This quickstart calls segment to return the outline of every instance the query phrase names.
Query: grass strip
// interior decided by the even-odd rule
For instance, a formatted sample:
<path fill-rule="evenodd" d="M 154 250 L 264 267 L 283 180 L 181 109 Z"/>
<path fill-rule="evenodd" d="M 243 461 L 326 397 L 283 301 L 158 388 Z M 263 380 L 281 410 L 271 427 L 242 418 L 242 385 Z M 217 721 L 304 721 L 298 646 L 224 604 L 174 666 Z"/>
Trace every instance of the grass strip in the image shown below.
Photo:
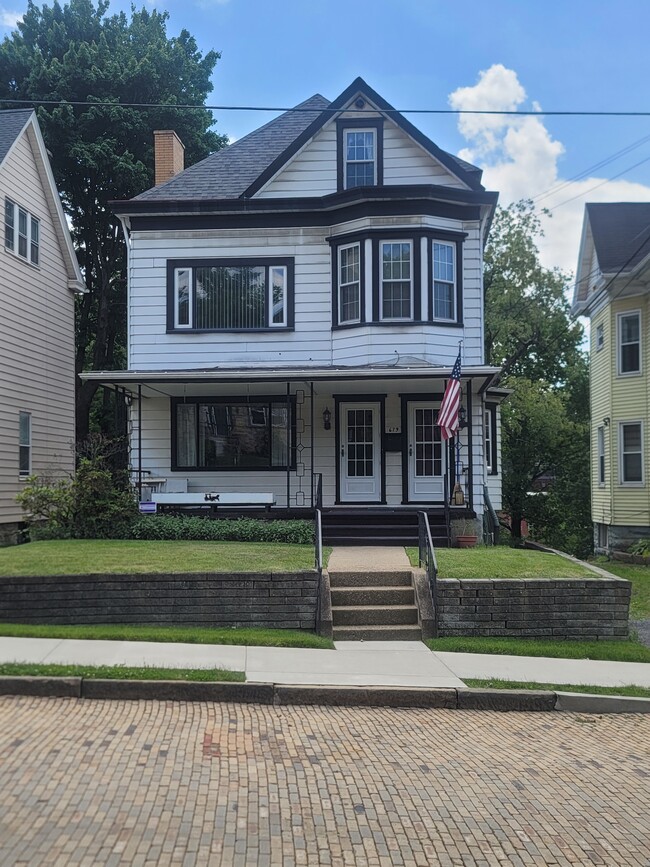
<path fill-rule="evenodd" d="M 2 663 L 0 667 L 0 676 L 75 677 L 126 680 L 170 680 L 215 682 L 213 681 L 245 682 L 245 673 L 216 668 L 206 669 L 192 669 L 115 666 L 97 666 L 15 663 Z"/>
<path fill-rule="evenodd" d="M 632 581 L 632 593 L 630 609 L 630 618 L 637 620 L 650 619 L 650 566 L 630 564 L 615 560 L 609 560 L 605 557 L 597 557 L 593 562 L 602 568 L 620 577 Z"/>
<path fill-rule="evenodd" d="M 519 682 L 496 679 L 469 679 L 465 678 L 464 682 L 468 687 L 498 689 L 513 689 L 538 690 L 560 692 L 574 692 L 599 695 L 615 695 L 645 698 L 650 698 L 650 688 L 635 686 L 628 686 L 608 687 L 578 684 L 549 684 L 533 682 Z"/>
<path fill-rule="evenodd" d="M 636 640 L 608 641 L 583 641 L 479 637 L 444 637 L 426 641 L 427 646 L 434 651 L 539 657 L 603 660 L 631 662 L 650 662 L 650 648 L 646 647 Z"/>
<path fill-rule="evenodd" d="M 0 636 L 13 637 L 130 641 L 201 644 L 238 645 L 299 648 L 333 649 L 333 641 L 313 633 L 294 630 L 254 628 L 223 628 L 111 624 L 101 625 L 63 625 L 0 623 Z"/>
<path fill-rule="evenodd" d="M 503 546 L 490 547 L 481 546 L 471 549 L 437 548 L 436 555 L 440 579 L 532 580 L 537 579 L 568 580 L 598 579 L 598 575 L 580 565 L 555 554 L 526 549 L 516 549 Z M 418 566 L 418 548 L 408 547 L 406 551 L 413 566 Z"/>

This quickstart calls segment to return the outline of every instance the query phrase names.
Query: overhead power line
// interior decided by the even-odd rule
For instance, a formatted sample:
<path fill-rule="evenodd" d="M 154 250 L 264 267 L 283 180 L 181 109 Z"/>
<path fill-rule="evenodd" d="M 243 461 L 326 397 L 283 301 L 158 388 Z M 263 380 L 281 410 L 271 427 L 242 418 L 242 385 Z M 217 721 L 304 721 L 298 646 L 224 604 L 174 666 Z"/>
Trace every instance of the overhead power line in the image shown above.
<path fill-rule="evenodd" d="M 95 100 L 50 100 L 8 99 L 0 98 L 0 104 L 23 105 L 32 105 L 114 107 L 153 109 L 204 109 L 216 111 L 223 111 L 317 113 L 329 112 L 334 114 L 339 113 L 344 109 L 327 107 L 323 108 L 244 105 L 203 105 L 199 104 L 115 102 Z M 603 111 L 575 110 L 560 111 L 556 110 L 507 110 L 485 109 L 457 109 L 447 108 L 443 109 L 421 108 L 394 109 L 354 108 L 355 113 L 367 113 L 402 114 L 520 116 L 615 117 L 650 117 L 650 111 L 632 111 L 610 110 Z"/>

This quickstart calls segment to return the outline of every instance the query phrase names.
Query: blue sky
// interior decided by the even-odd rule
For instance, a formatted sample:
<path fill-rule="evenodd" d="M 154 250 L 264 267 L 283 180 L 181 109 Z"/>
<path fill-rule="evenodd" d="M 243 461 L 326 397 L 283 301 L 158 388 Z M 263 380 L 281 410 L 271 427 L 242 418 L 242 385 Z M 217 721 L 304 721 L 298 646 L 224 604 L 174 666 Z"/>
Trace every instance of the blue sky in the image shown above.
<path fill-rule="evenodd" d="M 445 108 L 451 97 L 457 107 L 533 107 L 562 110 L 649 109 L 650 54 L 647 42 L 650 8 L 647 0 L 569 0 L 479 0 L 452 3 L 439 0 L 375 0 L 358 3 L 340 0 L 147 0 L 147 6 L 169 10 L 169 33 L 188 28 L 204 52 L 213 47 L 223 53 L 215 72 L 211 102 L 227 104 L 294 105 L 318 91 L 333 100 L 358 74 L 398 108 Z M 537 196 L 650 133 L 650 118 L 612 119 L 535 117 L 528 121 L 467 122 L 460 125 L 457 117 L 407 116 L 443 148 L 468 157 L 485 169 L 485 185 L 500 190 L 502 203 L 526 195 Z M 585 200 L 650 199 L 650 141 L 539 202 L 555 209 L 542 250 L 546 263 L 573 269 L 577 256 L 577 239 Z M 272 117 L 267 113 L 223 112 L 217 115 L 217 130 L 238 138 Z M 25 10 L 25 0 L 0 0 L 0 36 L 10 31 L 11 22 Z M 113 1 L 111 9 L 128 9 L 130 3 Z M 618 181 L 601 183 L 624 171 Z"/>

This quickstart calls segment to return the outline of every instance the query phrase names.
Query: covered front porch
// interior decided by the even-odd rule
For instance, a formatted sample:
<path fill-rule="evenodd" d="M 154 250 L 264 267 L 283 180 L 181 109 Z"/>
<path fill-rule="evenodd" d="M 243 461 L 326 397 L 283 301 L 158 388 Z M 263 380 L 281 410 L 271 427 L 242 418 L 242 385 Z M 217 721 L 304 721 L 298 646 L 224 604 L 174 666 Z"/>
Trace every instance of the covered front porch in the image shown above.
<path fill-rule="evenodd" d="M 141 499 L 150 499 L 152 492 L 241 494 L 241 504 L 258 493 L 272 494 L 272 511 L 297 516 L 320 508 L 343 523 L 361 514 L 407 515 L 423 508 L 433 515 L 449 509 L 480 518 L 484 510 L 486 394 L 498 369 L 486 366 L 466 368 L 462 372 L 461 430 L 457 441 L 442 441 L 436 415 L 452 368 L 398 364 L 391 366 L 324 368 L 225 368 L 188 371 L 137 371 L 90 373 L 83 375 L 114 391 L 126 402 L 131 471 Z M 214 501 L 207 501 L 205 509 L 226 507 Z"/>

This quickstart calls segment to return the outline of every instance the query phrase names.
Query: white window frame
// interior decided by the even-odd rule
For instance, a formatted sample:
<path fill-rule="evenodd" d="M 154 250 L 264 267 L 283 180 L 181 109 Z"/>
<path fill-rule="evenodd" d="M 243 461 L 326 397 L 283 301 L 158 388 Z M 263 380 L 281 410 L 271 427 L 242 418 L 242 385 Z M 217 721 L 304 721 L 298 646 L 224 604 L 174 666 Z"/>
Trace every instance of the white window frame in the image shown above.
<path fill-rule="evenodd" d="M 40 264 L 40 219 L 23 207 L 7 196 L 5 197 L 4 228 L 5 237 L 4 248 L 32 266 L 38 268 Z M 13 244 L 7 244 L 7 204 L 13 208 L 12 218 Z M 20 214 L 25 214 L 25 233 L 20 232 Z M 25 256 L 20 251 L 20 238 L 25 239 Z M 33 255 L 35 249 L 37 255 Z M 34 226 L 37 231 L 34 233 Z"/>
<path fill-rule="evenodd" d="M 432 264 L 431 273 L 432 277 L 431 298 L 432 307 L 431 314 L 432 321 L 443 322 L 456 322 L 458 317 L 457 303 L 458 285 L 457 262 L 457 252 L 455 244 L 433 238 L 431 246 L 431 260 Z M 453 282 L 440 280 L 436 281 L 435 274 L 435 244 L 442 246 L 448 247 L 452 249 L 452 258 L 454 277 Z M 435 282 L 444 283 L 452 286 L 452 296 L 453 314 L 451 318 L 437 317 L 435 313 Z"/>
<path fill-rule="evenodd" d="M 30 476 L 32 472 L 32 413 L 20 410 L 18 416 L 19 421 L 18 434 L 19 455 L 18 472 L 20 478 L 24 479 Z M 28 448 L 28 470 L 22 470 L 20 466 L 20 452 L 22 448 Z M 27 417 L 28 423 L 28 435 L 27 442 L 22 442 L 22 419 Z"/>
<path fill-rule="evenodd" d="M 378 271 L 379 283 L 379 321 L 399 323 L 414 321 L 414 247 L 413 240 L 401 238 L 403 239 L 383 239 L 379 241 Z M 410 249 L 410 317 L 384 317 L 383 312 L 383 301 L 384 297 L 383 290 L 384 282 L 388 283 L 393 282 L 407 282 L 402 280 L 384 279 L 383 272 L 383 246 L 386 244 L 393 244 L 408 245 Z"/>
<path fill-rule="evenodd" d="M 623 487 L 645 487 L 645 470 L 644 449 L 645 445 L 644 428 L 643 419 L 620 421 L 618 424 L 618 444 L 619 466 L 619 485 Z M 624 479 L 623 427 L 639 424 L 640 429 L 641 451 L 640 450 L 641 460 L 641 481 L 628 481 Z M 630 452 L 631 455 L 637 452 Z"/>
<path fill-rule="evenodd" d="M 600 425 L 597 429 L 597 471 L 598 487 L 605 488 L 606 466 L 605 439 L 605 427 Z"/>
<path fill-rule="evenodd" d="M 181 330 L 191 330 L 193 326 L 193 268 L 189 267 L 174 268 L 174 328 Z M 188 323 L 179 324 L 179 285 L 178 278 L 179 272 L 187 272 L 189 277 L 188 298 Z"/>
<path fill-rule="evenodd" d="M 367 163 L 370 160 L 349 160 L 347 156 L 347 136 L 351 133 L 370 133 L 373 137 L 373 185 L 377 186 L 377 129 L 370 127 L 366 128 L 344 128 L 343 133 L 343 183 L 344 189 L 348 189 L 347 178 L 347 168 L 349 164 Z M 352 190 L 357 187 L 351 187 Z"/>
<path fill-rule="evenodd" d="M 361 282 L 361 261 L 362 251 L 360 242 L 348 244 L 339 246 L 337 250 L 337 322 L 344 325 L 351 324 L 359 324 L 361 320 L 362 287 Z M 359 257 L 359 275 L 358 280 L 347 283 L 343 283 L 341 279 L 342 257 L 343 251 L 347 250 L 357 248 Z M 358 309 L 359 313 L 356 319 L 343 319 L 342 315 L 341 292 L 344 287 L 349 287 L 355 283 L 358 285 Z"/>
<path fill-rule="evenodd" d="M 287 298 L 288 274 L 288 270 L 286 265 L 268 265 L 268 307 L 269 315 L 268 328 L 287 328 L 288 299 Z M 274 304 L 273 295 L 273 271 L 282 271 L 284 280 L 283 291 L 283 317 L 281 322 L 274 322 L 274 315 L 273 308 Z"/>
<path fill-rule="evenodd" d="M 621 312 L 617 314 L 617 375 L 620 377 L 637 376 L 642 374 L 642 318 L 640 309 L 635 309 Z M 622 349 L 623 345 L 621 341 L 622 325 L 622 319 L 626 317 L 634 316 L 638 316 L 639 330 L 639 338 L 638 342 L 639 350 L 639 365 L 637 370 L 622 371 Z M 634 344 L 624 344 L 628 346 Z"/>
<path fill-rule="evenodd" d="M 604 331 L 604 325 L 605 324 L 601 323 L 596 326 L 596 340 L 595 338 L 597 352 L 601 351 L 604 347 L 605 340 Z"/>
<path fill-rule="evenodd" d="M 484 442 L 485 464 L 488 473 L 492 473 L 493 468 L 492 465 L 492 411 L 489 409 L 484 409 Z"/>

